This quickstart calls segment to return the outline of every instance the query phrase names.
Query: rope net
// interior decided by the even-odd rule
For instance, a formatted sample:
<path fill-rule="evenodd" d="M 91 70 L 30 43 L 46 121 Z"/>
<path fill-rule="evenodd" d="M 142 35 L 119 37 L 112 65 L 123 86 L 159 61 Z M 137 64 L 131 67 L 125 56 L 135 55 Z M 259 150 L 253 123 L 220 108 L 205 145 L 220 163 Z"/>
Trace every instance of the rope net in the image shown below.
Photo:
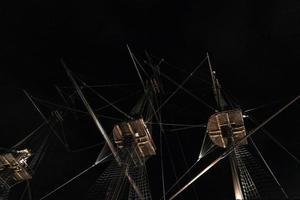
<path fill-rule="evenodd" d="M 284 195 L 280 188 L 270 173 L 260 160 L 257 157 L 253 151 L 249 146 L 239 146 L 235 151 L 237 162 L 238 167 L 240 175 L 242 191 L 244 196 L 244 200 L 266 199 L 270 199 L 274 200 L 279 199 L 285 199 Z"/>
<path fill-rule="evenodd" d="M 140 199 L 147 200 L 152 200 L 147 173 L 144 159 L 142 165 L 138 164 L 132 159 L 130 151 L 125 151 L 120 153 L 123 161 L 120 165 L 115 161 L 112 161 L 110 164 L 99 177 L 89 191 L 87 197 L 88 200 L 94 200 L 98 199 L 109 200 L 136 200 Z M 142 197 L 138 196 L 132 185 L 126 175 L 128 173 L 138 188 Z"/>

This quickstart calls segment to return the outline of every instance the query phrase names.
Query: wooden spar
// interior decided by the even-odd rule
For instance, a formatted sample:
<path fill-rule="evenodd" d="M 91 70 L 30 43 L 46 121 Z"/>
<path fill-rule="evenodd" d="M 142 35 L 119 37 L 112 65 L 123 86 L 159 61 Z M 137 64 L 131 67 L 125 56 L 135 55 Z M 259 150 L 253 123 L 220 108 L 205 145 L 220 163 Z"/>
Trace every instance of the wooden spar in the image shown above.
<path fill-rule="evenodd" d="M 110 140 L 105 130 L 102 126 L 94 112 L 83 94 L 79 86 L 76 81 L 72 75 L 70 70 L 67 67 L 63 60 L 61 61 L 64 68 L 72 83 L 76 89 L 77 92 L 84 104 L 87 110 L 93 119 L 98 129 L 104 138 L 111 151 L 119 165 L 121 164 L 121 161 L 119 156 L 114 146 Z"/>
<path fill-rule="evenodd" d="M 236 200 L 242 200 L 244 199 L 240 179 L 241 181 L 240 175 L 237 164 L 235 149 L 236 148 L 234 148 L 229 157 L 230 164 L 231 168 L 232 179 L 235 197 Z M 210 60 L 209 55 L 207 52 L 208 63 L 213 85 L 213 90 L 218 110 L 223 112 L 224 108 L 224 103 L 222 103 L 222 98 L 221 94 L 220 87 L 218 80 L 215 76 L 215 72 L 212 69 L 211 63 Z M 233 137 L 233 132 L 230 122 L 229 125 L 229 130 L 227 130 L 229 136 L 228 139 L 228 145 L 229 147 L 233 145 L 234 145 L 235 142 Z"/>
<path fill-rule="evenodd" d="M 32 98 L 30 94 L 25 90 L 23 90 L 23 91 L 26 96 L 43 119 L 45 123 L 46 124 L 47 124 L 50 129 L 62 144 L 67 150 L 68 151 L 70 151 L 70 149 L 67 143 L 66 144 L 56 131 L 50 123 L 49 121 L 43 113 L 39 108 L 35 102 Z"/>
<path fill-rule="evenodd" d="M 129 52 L 131 58 L 133 62 L 135 68 L 138 74 L 140 80 L 143 87 L 144 92 L 146 92 L 146 87 L 140 72 L 136 63 L 135 58 L 134 60 L 134 55 L 132 53 L 130 48 L 128 44 L 126 45 Z"/>
<path fill-rule="evenodd" d="M 216 78 L 214 74 L 215 73 L 212 69 L 212 66 L 210 60 L 209 54 L 207 53 L 208 64 L 209 66 L 210 74 L 212 79 L 213 89 L 214 96 L 217 104 L 218 109 L 220 109 L 221 106 L 220 101 L 220 93 L 218 84 Z"/>
<path fill-rule="evenodd" d="M 109 138 L 105 130 L 102 126 L 91 107 L 83 94 L 79 86 L 76 81 L 72 75 L 70 70 L 67 68 L 66 64 L 65 64 L 62 59 L 62 64 L 66 71 L 71 81 L 76 89 L 76 90 L 84 104 L 89 113 L 93 119 L 98 129 L 104 138 L 114 157 L 119 165 L 123 164 L 122 163 L 117 151 L 112 143 Z M 134 181 L 129 175 L 128 173 L 126 174 L 125 174 L 128 179 L 130 183 L 133 187 L 138 196 L 142 196 L 141 192 L 140 191 L 137 187 L 135 182 Z"/>

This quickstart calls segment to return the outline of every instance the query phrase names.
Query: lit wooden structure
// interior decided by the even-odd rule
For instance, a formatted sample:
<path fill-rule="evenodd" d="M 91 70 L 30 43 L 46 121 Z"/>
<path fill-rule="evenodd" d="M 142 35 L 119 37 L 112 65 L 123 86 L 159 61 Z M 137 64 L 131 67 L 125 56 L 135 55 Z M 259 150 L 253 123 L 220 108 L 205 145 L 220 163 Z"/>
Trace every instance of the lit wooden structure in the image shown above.
<path fill-rule="evenodd" d="M 30 176 L 29 168 L 26 161 L 31 155 L 30 151 L 28 149 L 24 149 L 24 150 L 17 151 L 16 153 L 8 153 L 1 155 L 0 156 L 0 177 L 10 188 L 14 185 L 23 181 L 28 180 L 32 178 L 31 174 Z"/>
<path fill-rule="evenodd" d="M 234 142 L 239 140 L 243 138 L 246 134 L 243 118 L 242 111 L 238 109 L 232 109 L 234 110 L 229 110 L 215 113 L 209 118 L 207 127 L 207 131 L 210 138 L 214 144 L 220 147 L 224 148 L 228 147 L 230 142 L 229 139 L 233 139 Z M 247 144 L 246 140 L 243 144 Z"/>
<path fill-rule="evenodd" d="M 126 122 L 122 122 L 118 124 L 115 125 L 113 129 L 113 134 L 114 140 L 119 150 L 120 149 L 127 147 L 133 147 L 139 158 L 146 158 L 156 154 L 156 148 L 153 141 L 150 133 L 142 117 L 138 119 Z"/>

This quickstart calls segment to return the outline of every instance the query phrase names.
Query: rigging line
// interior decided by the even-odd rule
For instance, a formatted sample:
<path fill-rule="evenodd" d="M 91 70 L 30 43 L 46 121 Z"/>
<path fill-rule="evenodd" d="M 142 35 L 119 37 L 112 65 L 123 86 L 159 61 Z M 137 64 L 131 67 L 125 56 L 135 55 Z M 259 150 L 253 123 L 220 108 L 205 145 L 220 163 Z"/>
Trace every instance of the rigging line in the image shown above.
<path fill-rule="evenodd" d="M 169 200 L 172 200 L 188 187 L 195 181 L 209 170 L 215 165 L 232 153 L 236 148 L 242 144 L 245 140 L 251 136 L 268 123 L 274 118 L 286 109 L 300 98 L 300 95 L 299 95 L 291 101 L 280 109 L 275 113 L 268 118 L 258 126 L 252 130 L 245 136 L 235 143 L 226 151 L 222 154 L 216 159 L 212 162 L 205 168 L 196 176 L 170 198 Z"/>
<path fill-rule="evenodd" d="M 216 148 L 217 150 L 217 146 L 216 146 L 212 144 L 204 154 L 203 154 L 202 158 L 198 159 L 200 160 L 214 151 L 215 151 Z"/>
<path fill-rule="evenodd" d="M 163 195 L 163 199 L 166 200 L 166 196 L 165 183 L 164 166 L 163 153 L 163 136 L 162 132 L 163 132 L 162 126 L 161 124 L 159 130 L 160 146 L 160 161 L 161 173 L 162 185 Z M 159 111 L 158 113 L 154 111 L 154 107 L 150 99 L 149 102 L 151 105 L 152 110 L 155 112 L 155 115 L 158 121 L 161 122 L 161 114 Z"/>
<path fill-rule="evenodd" d="M 101 99 L 105 101 L 107 104 L 108 102 L 108 106 L 111 106 L 119 112 L 129 119 L 134 119 L 126 113 L 116 106 L 115 105 L 114 103 L 108 100 L 97 92 L 95 89 L 88 87 L 90 86 L 86 84 L 82 79 L 75 75 L 73 75 L 76 79 L 80 81 L 83 85 L 83 86 L 79 88 L 81 89 L 88 88 L 90 90 L 97 96 Z"/>
<path fill-rule="evenodd" d="M 21 196 L 19 200 L 23 200 L 27 191 L 29 199 L 30 200 L 32 200 L 31 190 L 30 186 L 29 182 L 30 184 L 29 180 L 26 180 L 26 184 L 27 184 L 23 191 Z M 46 151 L 45 149 L 42 153 L 43 154 L 38 156 L 41 158 L 38 158 L 38 160 L 35 165 L 29 167 L 33 170 L 37 170 L 38 166 L 40 165 L 41 161 L 45 155 Z M 45 141 L 48 139 L 49 135 L 50 134 L 48 134 L 42 145 L 42 146 L 46 146 Z M 48 143 L 46 147 L 47 148 L 49 146 Z M 42 148 L 44 147 L 39 147 Z M 33 172 L 34 174 L 34 171 Z"/>
<path fill-rule="evenodd" d="M 150 78 L 150 76 L 146 71 L 139 61 L 135 56 L 133 53 L 133 58 L 134 58 L 136 62 L 143 71 L 147 77 L 149 80 Z"/>
<path fill-rule="evenodd" d="M 29 166 L 32 170 L 36 171 L 41 161 L 46 153 L 46 151 L 49 145 L 48 141 L 49 139 L 49 137 L 51 133 L 48 133 L 45 138 L 41 141 L 41 143 L 38 148 L 34 151 L 32 160 L 30 161 Z"/>
<path fill-rule="evenodd" d="M 56 85 L 55 86 L 55 87 L 61 97 L 65 104 L 67 106 L 71 107 L 70 104 L 65 97 L 65 95 L 64 95 L 62 90 Z M 77 116 L 75 112 L 73 111 L 71 111 L 75 118 L 77 118 Z"/>
<path fill-rule="evenodd" d="M 269 172 L 272 176 L 273 178 L 276 182 L 280 189 L 283 193 L 286 199 L 288 199 L 289 198 L 286 192 L 279 182 L 277 178 L 268 164 L 264 158 L 262 154 L 255 143 L 254 142 L 251 137 L 249 139 L 252 144 L 260 157 L 265 165 L 269 171 Z"/>
<path fill-rule="evenodd" d="M 161 157 L 160 162 L 162 178 L 163 195 L 164 200 L 166 200 L 165 192 L 165 188 L 164 173 L 163 157 L 162 140 L 162 133 L 165 133 L 162 124 L 160 123 L 161 121 L 161 113 L 159 112 L 155 112 L 155 109 L 153 103 L 149 98 L 148 96 L 149 105 L 150 103 L 150 108 L 154 113 L 155 120 L 156 119 L 159 123 L 159 127 L 160 147 L 160 151 Z M 158 103 L 158 100 L 156 96 L 155 97 L 156 103 Z"/>
<path fill-rule="evenodd" d="M 62 105 L 55 103 L 45 100 L 35 97 L 32 96 L 33 99 L 42 103 L 50 105 L 61 108 L 72 111 L 80 113 L 87 115 L 88 115 L 90 114 L 85 111 Z M 117 120 L 122 121 L 123 119 L 118 118 L 110 116 L 97 114 L 95 115 L 97 116 L 109 119 Z"/>
<path fill-rule="evenodd" d="M 155 110 L 153 103 L 151 100 L 151 99 L 148 98 L 151 110 L 154 112 L 155 119 L 159 122 L 160 140 L 160 149 L 161 159 L 160 159 L 162 179 L 163 192 L 163 196 L 164 200 L 166 199 L 165 184 L 164 177 L 165 179 L 164 172 L 163 154 L 163 144 L 162 142 L 163 138 L 162 134 L 163 135 L 165 136 L 165 132 L 161 122 L 162 121 L 161 117 L 161 113 L 160 111 L 156 113 Z M 172 168 L 174 172 L 175 177 L 177 178 L 177 175 L 175 167 L 173 163 L 172 155 L 170 151 L 169 146 L 167 146 L 168 153 L 170 154 L 170 159 L 172 166 Z M 154 101 L 156 101 L 156 105 L 158 105 L 158 102 L 161 100 L 156 97 L 158 96 L 155 96 Z M 167 145 L 167 141 L 166 139 L 166 143 Z"/>
<path fill-rule="evenodd" d="M 171 67 L 187 74 L 188 74 L 190 73 L 183 69 L 185 67 L 180 67 L 173 64 L 169 62 L 162 58 L 160 58 L 157 56 L 152 54 L 150 55 L 158 60 L 160 60 L 160 62 L 164 62 L 165 63 Z M 211 82 L 199 76 L 195 75 L 196 78 L 204 83 L 205 83 L 211 86 Z"/>
<path fill-rule="evenodd" d="M 67 68 L 66 64 L 61 60 L 64 68 L 71 81 L 76 88 L 76 90 L 81 99 L 90 115 L 92 118 L 96 126 L 105 140 L 113 154 L 117 162 L 120 164 L 120 158 L 115 147 L 111 141 L 105 130 L 99 121 L 93 110 L 86 99 L 73 76 L 72 75 L 71 71 Z"/>
<path fill-rule="evenodd" d="M 276 100 L 268 103 L 256 106 L 256 107 L 245 110 L 244 113 L 250 112 L 263 108 L 270 106 L 274 104 L 275 104 L 279 103 L 283 101 L 281 98 L 280 100 Z"/>
<path fill-rule="evenodd" d="M 63 123 L 61 120 L 64 120 L 62 119 L 63 118 L 59 119 L 59 122 L 61 130 L 60 130 L 62 134 L 62 137 L 65 142 L 69 147 L 70 152 L 71 151 L 69 143 L 67 137 Z"/>
<path fill-rule="evenodd" d="M 163 174 L 164 170 L 163 155 L 163 139 L 165 139 L 166 144 L 165 144 L 167 151 L 167 153 L 170 155 L 168 156 L 171 162 L 172 170 L 175 176 L 175 177 L 177 181 L 178 177 L 175 166 L 172 152 L 171 152 L 168 141 L 166 138 L 165 130 L 164 129 L 162 125 L 160 125 L 160 131 L 161 141 L 160 139 L 161 144 L 159 145 L 161 145 L 160 150 L 161 148 L 161 160 L 162 176 L 163 182 L 164 180 L 165 179 L 164 172 Z M 164 200 L 166 197 L 166 188 L 165 183 L 164 181 L 163 183 L 163 194 Z M 154 113 L 156 114 L 154 115 L 159 117 L 159 122 L 163 121 L 162 120 L 162 118 L 161 111 L 157 112 L 159 113 Z M 154 101 L 156 102 L 156 106 L 162 100 L 156 96 L 154 96 Z M 149 100 L 151 104 L 152 112 L 154 112 L 154 107 L 150 100 Z"/>
<path fill-rule="evenodd" d="M 186 127 L 171 129 L 167 130 L 167 132 L 174 132 L 181 131 L 194 128 L 198 128 L 200 127 L 188 126 Z"/>
<path fill-rule="evenodd" d="M 165 98 L 165 101 L 161 104 L 160 105 L 156 110 L 155 112 L 157 112 L 172 98 L 186 83 L 191 78 L 207 59 L 207 57 L 205 57 L 200 63 L 200 64 L 196 66 L 193 70 L 181 83 L 176 89 L 176 90 L 173 91 L 173 94 L 172 92 L 166 100 Z"/>
<path fill-rule="evenodd" d="M 64 95 L 61 89 L 56 85 L 54 85 L 55 88 L 64 102 L 66 105 L 70 105 L 69 104 Z"/>
<path fill-rule="evenodd" d="M 45 121 L 42 123 L 35 129 L 29 134 L 24 138 L 17 143 L 12 147 L 11 148 L 11 149 L 15 149 L 15 148 L 23 143 L 29 138 L 31 137 L 43 127 L 46 123 Z"/>
<path fill-rule="evenodd" d="M 100 88 L 109 87 L 113 87 L 128 86 L 132 86 L 136 84 L 124 83 L 120 83 L 118 84 L 111 84 L 95 85 L 88 85 L 88 87 L 95 88 Z M 72 86 L 60 86 L 60 88 L 69 89 L 67 88 L 74 89 L 74 87 Z"/>
<path fill-rule="evenodd" d="M 28 189 L 29 188 L 25 187 L 19 199 L 19 200 L 23 200 Z"/>
<path fill-rule="evenodd" d="M 163 195 L 163 199 L 166 200 L 165 182 L 164 170 L 163 153 L 163 133 L 165 133 L 162 125 L 161 124 L 159 125 L 159 129 L 160 147 L 160 161 L 161 173 L 162 183 Z M 161 117 L 161 112 L 155 112 L 155 109 L 153 103 L 149 97 L 148 98 L 148 99 L 152 112 L 154 112 L 155 119 L 160 123 L 162 120 Z M 154 100 L 156 104 L 157 105 L 160 101 L 161 100 L 156 97 L 158 96 L 154 96 Z M 173 167 L 173 171 L 174 170 L 174 166 L 171 167 Z M 175 174 L 176 177 L 176 173 Z M 176 169 L 175 171 L 176 172 Z"/>
<path fill-rule="evenodd" d="M 173 158 L 173 154 L 172 154 L 170 149 L 169 146 L 168 141 L 166 137 L 165 131 L 162 125 L 159 126 L 161 127 L 160 130 L 161 130 L 163 134 L 163 138 L 165 138 L 166 144 L 167 149 L 171 163 L 174 175 L 175 175 L 176 179 L 177 180 L 178 180 L 178 176 L 176 170 Z M 186 162 L 186 159 L 185 159 L 181 143 L 179 143 L 180 148 L 181 152 L 183 155 L 184 161 L 187 166 Z M 159 118 L 159 122 L 163 121 L 161 119 L 161 111 L 159 111 L 158 114 Z M 166 194 L 165 190 L 166 190 L 164 187 L 164 199 L 166 198 Z M 157 102 L 161 99 L 157 100 L 159 99 L 155 96 L 156 103 Z M 153 111 L 154 111 L 154 107 L 152 106 Z M 196 195 L 197 198 L 197 195 L 195 191 L 194 191 Z M 178 138 L 177 136 L 177 140 L 178 142 Z M 158 103 L 157 104 L 158 106 Z"/>
<path fill-rule="evenodd" d="M 182 175 L 167 191 L 166 192 L 167 195 L 180 181 L 193 169 L 191 168 L 195 168 L 193 167 L 199 162 L 197 161 Z M 159 199 L 162 200 L 162 197 Z"/>
<path fill-rule="evenodd" d="M 139 198 L 140 199 L 144 199 L 142 193 L 141 193 L 139 188 L 136 184 L 132 177 L 131 176 L 128 172 L 128 165 L 126 168 L 125 174 L 127 177 L 129 182 L 132 186 Z"/>
<path fill-rule="evenodd" d="M 103 142 L 101 143 L 99 143 L 91 145 L 76 149 L 71 149 L 70 147 L 70 153 L 75 153 L 85 151 L 93 148 L 103 144 Z M 65 135 L 65 130 L 62 122 L 60 122 L 60 123 L 62 129 L 62 133 L 64 137 L 66 142 L 67 142 L 67 140 L 65 136 L 66 134 Z"/>
<path fill-rule="evenodd" d="M 73 99 L 74 95 L 75 97 L 76 98 L 75 94 L 76 95 L 77 94 L 76 89 L 73 93 L 68 96 L 68 97 L 72 102 L 72 97 Z M 81 88 L 82 88 L 82 87 L 81 86 Z"/>
<path fill-rule="evenodd" d="M 164 122 L 160 123 L 152 122 L 148 122 L 145 124 L 159 125 L 172 126 L 187 127 L 196 127 L 194 128 L 199 127 L 207 128 L 206 127 L 206 125 L 202 124 L 185 124 L 169 123 L 162 123 Z"/>
<path fill-rule="evenodd" d="M 27 179 L 26 184 L 27 189 L 28 187 L 28 199 L 31 200 L 32 200 L 32 193 L 30 183 Z"/>
<path fill-rule="evenodd" d="M 202 143 L 200 151 L 198 158 L 199 161 L 203 156 L 203 152 L 204 146 L 206 140 L 207 134 L 207 132 L 205 132 Z"/>
<path fill-rule="evenodd" d="M 281 148 L 288 154 L 299 164 L 300 164 L 300 160 L 292 153 L 283 145 L 274 137 L 272 135 L 270 132 L 263 128 L 260 130 L 265 133 L 271 140 Z M 249 116 L 248 117 L 249 119 L 256 124 L 257 124 L 257 122 L 253 117 Z"/>
<path fill-rule="evenodd" d="M 76 88 L 76 90 L 88 112 L 92 118 L 97 128 L 105 140 L 113 155 L 119 166 L 120 164 L 121 166 L 121 159 L 118 153 L 102 125 L 98 119 L 92 108 L 85 97 L 80 88 L 74 77 L 72 76 L 72 72 L 68 68 L 65 63 L 61 60 L 63 66 L 66 72 L 72 83 Z M 133 186 L 136 192 L 139 193 L 139 190 L 134 187 L 133 183 L 131 183 Z M 126 175 L 128 179 L 130 179 L 130 175 Z"/>
<path fill-rule="evenodd" d="M 135 61 L 134 57 L 128 44 L 126 46 L 129 52 L 131 58 L 133 62 L 135 68 L 137 72 L 139 78 L 144 90 L 145 93 L 146 91 L 146 89 L 145 84 L 143 80 L 139 70 Z"/>
<path fill-rule="evenodd" d="M 36 172 L 37 169 L 40 165 L 42 161 L 46 154 L 46 150 L 48 149 L 49 145 L 50 144 L 45 144 L 44 149 L 45 150 L 41 153 L 40 157 L 34 167 L 33 167 Z"/>
<path fill-rule="evenodd" d="M 208 64 L 211 77 L 212 82 L 212 86 L 213 92 L 217 105 L 218 109 L 221 109 L 221 100 L 220 87 L 218 83 L 218 81 L 215 75 L 215 71 L 213 71 L 208 52 L 207 51 L 206 56 L 208 60 Z"/>
<path fill-rule="evenodd" d="M 86 83 L 81 80 L 80 80 L 84 86 L 91 90 L 94 94 L 103 100 L 115 109 L 122 114 L 127 118 L 129 119 L 133 119 L 132 117 L 123 111 L 115 105 L 110 101 L 101 95 L 95 90 L 94 89 L 89 87 Z"/>
<path fill-rule="evenodd" d="M 163 134 L 165 140 L 166 146 L 165 144 L 167 151 L 167 152 L 169 155 L 168 157 L 170 161 L 172 168 L 172 170 L 177 181 L 178 177 L 176 170 L 174 161 L 172 152 L 171 152 L 168 141 L 165 134 Z"/>
<path fill-rule="evenodd" d="M 184 87 L 181 87 L 180 86 L 179 83 L 178 83 L 167 75 L 162 72 L 159 73 L 169 81 L 175 85 L 180 87 L 180 90 L 181 89 L 189 95 L 195 99 L 199 102 L 201 103 L 212 110 L 215 111 L 216 109 L 212 106 L 207 103 L 203 100 L 197 96 L 195 95 Z M 149 66 L 153 69 L 157 71 L 157 69 L 153 68 L 155 67 Z"/>
<path fill-rule="evenodd" d="M 85 151 L 99 146 L 103 144 L 104 143 L 96 143 L 98 144 L 91 145 L 77 149 L 73 150 L 71 150 L 71 153 L 75 153 Z"/>
<path fill-rule="evenodd" d="M 9 152 L 13 152 L 16 150 L 13 150 L 13 148 L 0 147 L 0 151 Z"/>
<path fill-rule="evenodd" d="M 121 98 L 115 101 L 110 101 L 103 96 L 99 94 L 100 93 L 96 91 L 96 90 L 92 88 L 87 84 L 80 78 L 79 77 L 74 75 L 75 78 L 80 81 L 83 85 L 83 86 L 79 88 L 81 89 L 88 88 L 90 90 L 97 96 L 101 99 L 105 101 L 105 102 L 109 104 L 107 105 L 106 105 L 100 108 L 94 110 L 97 111 L 98 111 L 104 108 L 111 106 L 116 109 L 116 110 L 122 114 L 127 118 L 129 119 L 133 119 L 130 115 L 123 111 L 115 105 L 115 103 L 123 100 L 123 99 L 127 99 L 130 96 L 136 93 L 137 92 L 131 93 L 133 94 L 128 95 L 124 98 Z"/>
<path fill-rule="evenodd" d="M 164 167 L 163 158 L 163 148 L 162 150 L 163 146 L 162 141 L 163 137 L 162 136 L 162 132 L 160 128 L 160 160 L 161 166 L 160 164 L 161 169 L 162 183 L 163 195 L 163 199 L 166 200 L 166 197 L 165 184 Z"/>
<path fill-rule="evenodd" d="M 118 99 L 112 102 L 114 104 L 118 103 L 119 102 L 123 101 L 129 98 L 134 95 L 135 95 L 141 91 L 139 90 L 140 91 L 136 91 L 130 94 L 128 94 L 124 97 Z M 104 109 L 110 106 L 109 104 L 106 105 L 95 109 L 95 111 L 99 111 Z"/>
<path fill-rule="evenodd" d="M 58 187 L 45 195 L 41 198 L 39 199 L 42 200 L 48 197 L 65 186 L 73 181 L 96 166 L 104 161 L 110 156 L 112 155 L 112 153 L 108 155 L 102 159 L 98 162 L 97 162 L 81 172 L 69 180 Z"/>
<path fill-rule="evenodd" d="M 75 78 L 81 82 L 83 86 L 79 88 L 82 89 L 87 88 L 93 92 L 94 94 L 107 103 L 108 103 L 108 106 L 111 106 L 126 117 L 126 118 L 130 119 L 134 119 L 132 117 L 123 111 L 119 108 L 112 102 L 107 99 L 103 96 L 99 94 L 100 93 L 96 91 L 96 90 L 92 88 L 81 79 L 77 76 L 73 75 Z"/>
<path fill-rule="evenodd" d="M 231 105 L 232 103 L 235 107 L 242 108 L 241 104 L 240 106 L 240 101 L 233 95 L 232 94 L 227 88 L 226 85 L 224 88 L 224 84 L 222 81 L 222 91 L 227 99 L 228 100 L 229 100 Z"/>
<path fill-rule="evenodd" d="M 68 144 L 64 143 L 64 142 L 60 136 L 58 134 L 49 122 L 49 121 L 46 117 L 41 111 L 34 101 L 31 97 L 27 91 L 23 90 L 23 91 L 30 101 L 35 108 L 39 113 L 40 115 L 49 127 L 54 134 L 67 150 L 69 150 Z"/>
<path fill-rule="evenodd" d="M 164 200 L 165 200 L 166 196 L 165 189 L 164 178 L 163 169 L 164 165 L 163 167 L 163 162 L 162 153 L 163 155 L 162 148 L 162 138 L 161 136 L 163 132 L 165 137 L 165 132 L 162 125 L 161 120 L 161 112 L 159 111 L 158 113 L 154 112 L 155 110 L 153 104 L 151 100 L 149 100 L 150 106 L 152 110 L 154 113 L 154 115 L 157 121 L 161 123 L 158 123 L 160 128 L 160 133 L 161 141 L 160 139 L 161 144 L 161 148 L 160 146 L 161 152 L 161 161 L 162 175 L 163 183 L 162 181 L 163 187 L 163 196 Z M 173 163 L 174 162 L 172 158 L 172 155 L 170 151 L 169 146 L 167 146 L 168 153 L 170 154 L 170 159 L 172 164 L 172 168 L 174 172 L 176 179 L 177 177 L 177 175 L 176 170 Z M 158 102 L 158 100 L 156 96 L 155 95 L 156 99 L 155 97 L 156 102 Z M 166 141 L 167 143 L 167 140 Z"/>
<path fill-rule="evenodd" d="M 188 169 L 188 165 L 186 160 L 186 156 L 185 156 L 181 141 L 180 141 L 178 136 L 176 133 L 176 138 L 179 144 L 180 151 L 182 155 L 184 164 L 186 169 Z M 199 200 L 199 197 L 197 192 L 196 191 L 195 185 L 192 186 L 193 192 L 197 200 Z M 192 178 L 191 174 L 189 173 L 188 172 L 188 177 L 191 178 Z"/>
<path fill-rule="evenodd" d="M 149 180 L 148 176 L 149 178 L 147 167 L 148 166 L 144 165 L 143 176 L 143 178 L 144 176 L 146 180 L 145 181 L 147 185 L 146 187 L 148 187 L 147 189 L 148 191 L 147 190 L 146 196 L 147 194 L 148 193 L 150 197 L 149 200 L 152 200 L 151 189 Z"/>

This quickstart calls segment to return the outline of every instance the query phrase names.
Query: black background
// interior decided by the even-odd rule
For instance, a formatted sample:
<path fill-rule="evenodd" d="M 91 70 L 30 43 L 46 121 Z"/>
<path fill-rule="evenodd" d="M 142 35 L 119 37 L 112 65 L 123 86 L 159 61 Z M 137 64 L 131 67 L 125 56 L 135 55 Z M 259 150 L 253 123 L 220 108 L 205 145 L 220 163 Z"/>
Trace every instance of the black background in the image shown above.
<path fill-rule="evenodd" d="M 178 68 L 162 63 L 161 70 L 180 83 L 209 52 L 221 83 L 244 109 L 248 109 L 263 104 L 269 104 L 269 107 L 253 111 L 253 115 L 260 121 L 269 116 L 299 93 L 299 78 L 298 67 L 300 63 L 300 2 L 291 0 L 263 2 L 259 1 L 178 1 L 138 0 L 120 1 L 114 0 L 93 2 L 79 1 L 13 1 L 1 2 L 0 13 L 1 33 L 0 45 L 1 53 L 0 66 L 1 100 L 1 146 L 8 147 L 15 143 L 38 125 L 42 120 L 22 92 L 23 88 L 33 95 L 56 102 L 60 100 L 52 85 L 71 85 L 60 63 L 60 59 L 64 58 L 70 69 L 90 84 L 126 83 L 135 84 L 132 88 L 112 88 L 100 90 L 104 96 L 114 99 L 126 95 L 129 90 L 142 89 L 126 48 L 127 43 L 140 59 L 145 49 L 158 57 L 174 64 Z M 34 199 L 38 199 L 49 191 L 91 164 L 94 160 L 100 148 L 78 154 L 66 155 L 62 147 L 58 147 L 47 158 L 48 164 L 42 168 L 40 175 L 32 182 Z M 299 195 L 299 166 L 286 154 L 267 138 L 258 138 L 258 144 L 291 197 Z M 211 111 L 183 92 L 179 92 L 169 103 L 162 115 L 166 122 L 204 123 Z M 296 155 L 300 158 L 299 113 L 299 101 L 265 127 Z M 199 196 L 205 199 L 232 199 L 231 177 L 224 161 L 194 184 Z M 178 177 L 186 169 L 178 148 L 178 139 L 182 142 L 183 151 L 187 158 L 187 165 L 191 165 L 197 158 L 204 129 L 193 129 L 166 137 L 173 155 Z M 81 199 L 79 194 L 83 194 L 101 171 L 101 167 L 94 170 L 53 195 L 52 199 L 74 198 Z M 210 86 L 201 80 L 209 81 L 206 63 L 185 86 L 207 101 L 213 102 Z M 161 187 L 159 158 L 150 158 L 148 168 L 155 200 L 162 195 Z M 91 134 L 74 131 L 74 137 L 85 138 L 79 145 L 95 144 L 95 140 L 103 141 L 97 134 L 96 128 L 90 123 Z M 170 154 L 165 154 L 166 186 L 170 187 L 175 181 L 171 168 Z M 178 199 L 195 199 L 190 188 Z M 167 92 L 171 92 L 176 88 L 164 80 Z M 122 107 L 127 112 L 132 105 L 132 101 Z M 106 128 L 111 131 L 111 124 L 107 121 Z M 21 186 L 15 190 L 19 194 L 22 190 Z"/>

